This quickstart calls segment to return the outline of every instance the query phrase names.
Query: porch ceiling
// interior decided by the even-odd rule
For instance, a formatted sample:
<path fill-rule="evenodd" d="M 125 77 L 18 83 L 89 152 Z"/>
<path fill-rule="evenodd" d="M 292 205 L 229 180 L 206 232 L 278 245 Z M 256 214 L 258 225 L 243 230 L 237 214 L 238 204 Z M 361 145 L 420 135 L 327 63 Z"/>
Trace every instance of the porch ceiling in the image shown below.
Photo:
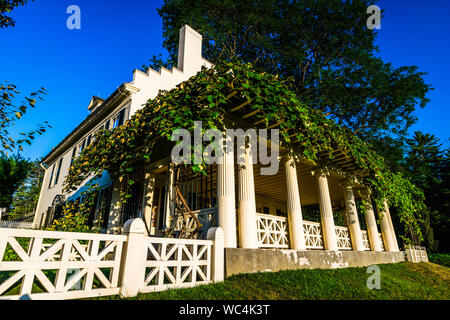
<path fill-rule="evenodd" d="M 254 174 L 255 190 L 256 196 L 274 200 L 286 204 L 287 200 L 286 176 L 284 163 L 280 163 L 279 172 L 275 175 L 260 175 L 260 164 L 254 165 Z M 312 167 L 302 164 L 297 164 L 297 174 L 299 187 L 300 199 L 302 205 L 310 205 L 318 203 L 318 192 L 316 183 L 316 179 L 311 173 Z M 333 206 L 341 204 L 343 197 L 343 193 L 338 179 L 334 177 L 328 177 L 329 190 Z M 237 169 L 236 171 L 236 189 L 237 185 Z"/>

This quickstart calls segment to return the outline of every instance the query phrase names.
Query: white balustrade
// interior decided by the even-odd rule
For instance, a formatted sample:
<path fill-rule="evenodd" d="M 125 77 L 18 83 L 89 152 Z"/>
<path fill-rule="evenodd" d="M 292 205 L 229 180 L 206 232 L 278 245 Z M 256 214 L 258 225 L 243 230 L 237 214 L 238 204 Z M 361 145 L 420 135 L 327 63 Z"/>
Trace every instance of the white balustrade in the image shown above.
<path fill-rule="evenodd" d="M 258 244 L 259 248 L 289 248 L 289 244 L 287 226 L 287 221 L 286 217 L 282 217 L 264 214 L 257 213 L 257 226 Z"/>
<path fill-rule="evenodd" d="M 429 262 L 425 247 L 418 246 L 414 246 L 410 245 L 411 246 L 405 246 L 405 253 L 407 261 L 415 263 L 424 262 Z"/>
<path fill-rule="evenodd" d="M 368 237 L 368 234 L 366 230 L 361 230 L 361 234 L 363 246 L 365 251 L 369 251 L 370 249 L 370 245 Z"/>
<path fill-rule="evenodd" d="M 33 228 L 33 224 L 32 222 L 16 221 L 11 221 L 3 220 L 5 221 L 0 221 L 0 228 L 4 228 L 23 229 L 31 229 Z"/>
<path fill-rule="evenodd" d="M 338 247 L 339 250 L 351 250 L 352 248 L 351 242 L 350 240 L 349 231 L 347 227 L 337 226 L 335 226 L 335 230 Z"/>
<path fill-rule="evenodd" d="M 323 243 L 321 231 L 321 227 L 320 223 L 307 221 L 303 221 L 303 225 L 305 238 L 306 248 L 309 249 L 323 249 Z"/>
<path fill-rule="evenodd" d="M 378 238 L 381 246 L 381 250 L 384 251 L 385 251 L 384 242 L 382 236 L 382 234 L 380 233 L 378 233 Z"/>

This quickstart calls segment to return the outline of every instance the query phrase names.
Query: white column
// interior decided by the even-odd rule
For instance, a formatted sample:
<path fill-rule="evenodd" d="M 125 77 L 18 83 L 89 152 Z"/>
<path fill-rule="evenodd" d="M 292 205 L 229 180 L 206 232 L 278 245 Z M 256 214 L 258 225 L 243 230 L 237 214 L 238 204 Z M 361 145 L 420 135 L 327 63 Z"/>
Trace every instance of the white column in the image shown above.
<path fill-rule="evenodd" d="M 227 148 L 225 146 L 223 156 L 219 161 L 217 168 L 218 179 L 217 184 L 217 197 L 219 222 L 219 226 L 223 229 L 224 235 L 224 245 L 228 248 L 237 248 L 236 219 L 235 192 L 234 163 L 234 154 L 233 145 L 231 145 Z M 232 139 L 229 136 L 228 139 Z"/>
<path fill-rule="evenodd" d="M 290 156 L 285 163 L 286 176 L 287 188 L 287 200 L 288 220 L 290 241 L 291 249 L 306 250 L 305 239 L 304 235 L 302 215 L 300 198 L 298 185 L 298 181 L 295 162 Z"/>
<path fill-rule="evenodd" d="M 389 225 L 391 233 L 392 241 L 393 241 L 394 249 L 395 252 L 399 252 L 398 242 L 396 237 L 395 232 L 392 221 L 389 208 L 386 200 L 384 200 L 384 206 L 385 210 L 384 211 L 388 220 Z"/>
<path fill-rule="evenodd" d="M 325 250 L 338 250 L 336 234 L 333 214 L 331 201 L 327 179 L 326 175 L 323 171 L 319 170 L 314 173 L 317 178 L 320 211 L 321 215 L 321 222 L 323 238 L 324 246 Z"/>
<path fill-rule="evenodd" d="M 382 249 L 379 237 L 377 225 L 375 216 L 370 196 L 369 192 L 364 191 L 361 193 L 363 202 L 365 203 L 365 216 L 367 228 L 367 232 L 370 245 L 372 251 L 382 251 Z"/>
<path fill-rule="evenodd" d="M 173 185 L 174 187 L 175 177 L 175 169 L 174 164 L 170 164 L 168 167 L 166 183 L 166 191 L 164 205 L 165 210 L 164 225 L 163 229 L 166 230 L 171 227 L 170 225 L 172 216 L 174 213 L 175 205 L 174 190 Z"/>
<path fill-rule="evenodd" d="M 379 211 L 377 207 L 377 209 L 380 222 L 380 226 L 385 250 L 390 252 L 394 252 L 395 251 L 395 247 L 392 235 L 388 217 L 386 211 L 386 206 L 384 206 L 383 210 Z"/>
<path fill-rule="evenodd" d="M 350 184 L 343 185 L 343 190 L 346 209 L 346 215 L 347 227 L 348 227 L 353 250 L 358 251 L 365 251 L 363 244 L 360 226 L 356 205 L 354 194 Z"/>
<path fill-rule="evenodd" d="M 239 229 L 239 239 L 240 247 L 245 248 L 258 248 L 257 227 L 256 205 L 255 200 L 254 177 L 253 170 L 251 143 L 250 146 L 245 149 L 244 165 L 239 165 L 238 184 L 239 182 L 238 201 Z"/>

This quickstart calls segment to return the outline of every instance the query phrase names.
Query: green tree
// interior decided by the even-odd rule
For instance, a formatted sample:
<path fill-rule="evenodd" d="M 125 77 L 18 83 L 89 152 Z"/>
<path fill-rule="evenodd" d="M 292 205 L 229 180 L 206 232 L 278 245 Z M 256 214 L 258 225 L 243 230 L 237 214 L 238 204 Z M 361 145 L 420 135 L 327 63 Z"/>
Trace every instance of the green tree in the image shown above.
<path fill-rule="evenodd" d="M 21 138 L 17 139 L 11 135 L 9 128 L 13 126 L 18 119 L 19 121 L 27 111 L 29 107 L 35 108 L 36 100 L 37 98 L 43 100 L 42 96 L 47 93 L 44 88 L 42 88 L 36 92 L 32 92 L 29 97 L 25 97 L 25 101 L 18 104 L 15 101 L 19 92 L 17 90 L 15 85 L 7 83 L 2 85 L 0 82 L 0 155 L 8 156 L 9 153 L 13 153 L 18 149 L 23 151 L 23 145 L 26 144 L 31 145 L 33 139 L 35 139 L 36 135 L 42 135 L 50 125 L 46 121 L 42 124 L 38 124 L 38 128 L 24 132 L 20 132 Z"/>
<path fill-rule="evenodd" d="M 416 121 L 413 112 L 418 104 L 423 108 L 428 101 L 425 94 L 432 88 L 423 81 L 423 73 L 415 66 L 404 66 L 397 68 L 375 56 L 378 49 L 375 44 L 376 31 L 367 29 L 366 22 L 369 16 L 366 12 L 369 5 L 374 4 L 374 0 L 264 0 L 254 1 L 222 0 L 166 0 L 158 11 L 163 20 L 164 46 L 170 53 L 169 64 L 177 61 L 178 30 L 187 23 L 203 35 L 203 55 L 214 64 L 237 56 L 263 70 L 287 78 L 291 77 L 295 88 L 302 102 L 321 111 L 341 125 L 345 125 L 369 143 L 375 141 L 383 155 L 391 155 L 390 148 L 383 145 L 384 137 L 404 139 L 409 127 Z M 153 56 L 153 64 L 159 60 Z"/>
<path fill-rule="evenodd" d="M 15 21 L 9 15 L 14 8 L 25 5 L 28 1 L 29 0 L 2 0 L 0 3 L 0 28 L 4 28 L 12 26 L 12 28 L 15 24 Z"/>
<path fill-rule="evenodd" d="M 21 138 L 17 139 L 12 136 L 9 131 L 10 127 L 14 126 L 15 122 L 20 119 L 27 111 L 29 107 L 35 108 L 36 99 L 43 100 L 42 96 L 46 94 L 46 89 L 42 88 L 35 92 L 31 92 L 29 96 L 25 96 L 22 104 L 15 101 L 20 93 L 15 85 L 7 82 L 0 84 L 0 156 L 8 156 L 9 152 L 13 153 L 17 149 L 23 151 L 23 146 L 26 142 L 29 146 L 37 134 L 43 134 L 49 126 L 47 120 L 42 124 L 38 124 L 38 128 L 25 132 L 20 132 Z M 0 28 L 4 28 L 14 26 L 15 22 L 9 15 L 13 9 L 26 4 L 29 0 L 2 0 L 0 3 Z"/>
<path fill-rule="evenodd" d="M 450 225 L 448 206 L 448 175 L 449 164 L 448 153 L 443 150 L 438 138 L 433 135 L 416 131 L 411 139 L 408 139 L 408 152 L 405 161 L 406 172 L 412 182 L 418 187 L 422 189 L 425 195 L 425 203 L 427 207 L 422 211 L 423 223 L 423 228 L 426 245 L 433 251 L 442 250 L 449 250 L 447 239 Z"/>
<path fill-rule="evenodd" d="M 40 160 L 35 160 L 30 164 L 30 168 L 26 177 L 22 183 L 19 186 L 14 194 L 12 204 L 11 203 L 12 210 L 9 216 L 15 218 L 22 215 L 33 213 L 36 208 L 39 197 L 43 179 L 44 175 L 44 171 L 40 164 Z"/>
<path fill-rule="evenodd" d="M 30 168 L 30 162 L 22 158 L 17 156 L 13 156 L 7 157 L 4 155 L 0 155 L 0 208 L 9 208 L 11 204 L 13 199 L 13 195 L 15 191 L 20 184 L 25 179 Z"/>

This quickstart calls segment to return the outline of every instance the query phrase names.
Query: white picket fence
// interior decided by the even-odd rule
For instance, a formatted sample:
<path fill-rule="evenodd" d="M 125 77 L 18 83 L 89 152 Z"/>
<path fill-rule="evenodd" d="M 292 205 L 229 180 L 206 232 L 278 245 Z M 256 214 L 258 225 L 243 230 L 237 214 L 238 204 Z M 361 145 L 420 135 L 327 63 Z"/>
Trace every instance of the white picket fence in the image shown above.
<path fill-rule="evenodd" d="M 123 235 L 91 234 L 15 229 L 0 229 L 0 299 L 73 299 L 120 294 L 124 297 L 136 296 L 140 292 L 160 291 L 169 288 L 189 287 L 223 280 L 224 247 L 223 242 L 223 232 L 221 228 L 212 228 L 208 233 L 209 240 L 191 240 L 149 237 L 145 235 L 145 227 L 142 219 L 133 219 L 125 223 Z"/>
<path fill-rule="evenodd" d="M 17 221 L 13 221 L 3 220 L 1 221 L 0 222 L 0 228 L 4 228 L 23 229 L 32 229 L 33 227 L 33 223 L 31 222 Z"/>

